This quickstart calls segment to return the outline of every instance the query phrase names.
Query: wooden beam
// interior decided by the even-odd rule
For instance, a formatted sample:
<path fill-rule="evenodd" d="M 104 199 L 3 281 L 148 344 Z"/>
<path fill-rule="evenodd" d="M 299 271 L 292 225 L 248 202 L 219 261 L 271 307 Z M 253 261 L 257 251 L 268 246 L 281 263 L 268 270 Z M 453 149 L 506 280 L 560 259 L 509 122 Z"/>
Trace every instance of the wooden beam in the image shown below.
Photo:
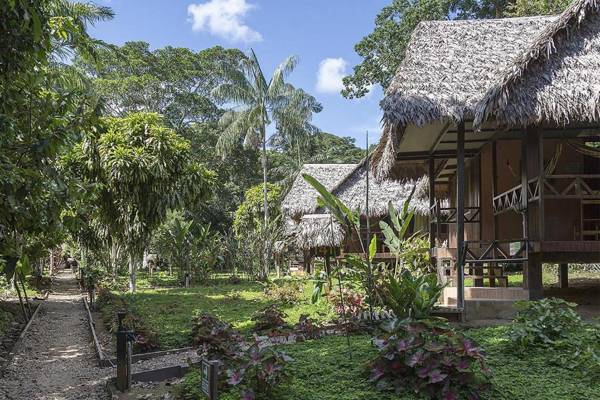
<path fill-rule="evenodd" d="M 568 288 L 569 285 L 568 280 L 568 264 L 564 263 L 560 263 L 558 273 L 559 283 L 559 287 L 562 288 Z"/>
<path fill-rule="evenodd" d="M 433 158 L 429 158 L 428 166 L 429 180 L 429 205 L 430 211 L 435 203 L 435 161 Z M 435 237 L 434 228 L 431 215 L 429 217 L 429 241 L 430 249 L 433 249 L 435 246 Z"/>
<path fill-rule="evenodd" d="M 430 154 L 430 153 L 426 151 L 406 152 L 398 153 L 396 157 L 397 160 L 404 160 L 423 161 L 428 160 L 431 156 L 435 159 L 445 159 L 454 158 L 456 153 L 452 150 L 441 150 Z M 479 149 L 472 149 L 464 151 L 464 156 L 469 157 L 475 156 L 479 153 Z"/>
<path fill-rule="evenodd" d="M 430 154 L 434 152 L 450 126 L 450 122 L 446 123 L 438 135 L 434 143 L 431 147 L 429 151 Z"/>
<path fill-rule="evenodd" d="M 464 309 L 464 221 L 465 171 L 465 150 L 464 146 L 465 132 L 465 128 L 464 121 L 460 121 L 457 126 L 457 142 L 456 157 L 457 161 L 456 198 L 457 218 L 456 222 L 457 246 L 457 261 L 456 265 L 457 281 L 457 305 L 460 309 Z"/>

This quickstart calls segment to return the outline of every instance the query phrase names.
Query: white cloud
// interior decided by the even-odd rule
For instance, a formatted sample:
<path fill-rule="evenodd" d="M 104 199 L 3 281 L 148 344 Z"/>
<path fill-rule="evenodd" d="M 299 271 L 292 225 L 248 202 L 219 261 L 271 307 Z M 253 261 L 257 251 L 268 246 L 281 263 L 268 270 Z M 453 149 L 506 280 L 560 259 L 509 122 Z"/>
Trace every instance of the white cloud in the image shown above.
<path fill-rule="evenodd" d="M 324 93 L 338 93 L 342 90 L 344 86 L 342 81 L 343 77 L 347 75 L 346 71 L 347 67 L 347 62 L 342 58 L 326 58 L 320 62 L 317 77 L 317 82 L 316 87 L 317 91 Z"/>
<path fill-rule="evenodd" d="M 212 34 L 226 39 L 233 42 L 256 42 L 262 40 L 262 35 L 248 26 L 243 22 L 247 12 L 256 7 L 245 0 L 210 0 L 207 2 L 188 5 L 188 14 L 191 18 L 193 31 L 207 31 Z"/>

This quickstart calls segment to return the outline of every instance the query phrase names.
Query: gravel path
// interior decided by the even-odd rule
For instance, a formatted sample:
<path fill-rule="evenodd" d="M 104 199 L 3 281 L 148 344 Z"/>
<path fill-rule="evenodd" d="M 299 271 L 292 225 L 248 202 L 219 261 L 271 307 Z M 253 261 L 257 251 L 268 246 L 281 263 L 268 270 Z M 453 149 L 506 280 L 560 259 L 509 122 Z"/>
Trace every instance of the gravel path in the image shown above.
<path fill-rule="evenodd" d="M 64 272 L 56 276 L 53 287 L 53 292 L 43 304 L 19 350 L 12 361 L 7 367 L 4 375 L 0 380 L 0 400 L 61 400 L 82 399 L 95 400 L 108 398 L 105 388 L 106 377 L 112 373 L 112 369 L 98 369 L 93 349 L 80 294 L 72 273 Z"/>

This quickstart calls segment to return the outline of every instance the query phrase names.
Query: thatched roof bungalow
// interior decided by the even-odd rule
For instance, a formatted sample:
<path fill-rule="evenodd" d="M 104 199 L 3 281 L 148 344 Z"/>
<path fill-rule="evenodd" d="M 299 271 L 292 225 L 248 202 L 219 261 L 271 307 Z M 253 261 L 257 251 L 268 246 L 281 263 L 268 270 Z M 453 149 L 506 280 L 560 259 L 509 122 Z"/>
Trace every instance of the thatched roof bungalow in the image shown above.
<path fill-rule="evenodd" d="M 360 210 L 362 215 L 366 217 L 366 168 L 364 162 L 359 164 L 307 164 L 302 169 L 282 203 L 282 212 L 287 219 L 288 233 L 295 235 L 296 245 L 302 249 L 309 249 L 341 246 L 346 238 L 342 229 L 331 217 L 326 210 L 318 207 L 317 202 L 318 193 L 303 179 L 303 174 L 308 174 L 316 178 L 330 191 L 352 210 Z M 371 179 L 369 186 L 369 216 L 375 219 L 385 217 L 388 213 L 388 206 L 390 202 L 400 208 L 416 184 L 417 188 L 411 206 L 417 215 L 424 215 L 428 213 L 426 180 L 407 181 L 403 182 L 390 180 L 378 181 Z"/>
<path fill-rule="evenodd" d="M 454 302 L 462 310 L 465 305 L 464 274 L 480 266 L 475 286 L 482 285 L 484 278 L 495 284 L 504 264 L 523 264 L 525 298 L 539 298 L 542 294 L 541 263 L 600 262 L 600 231 L 593 221 L 597 221 L 600 201 L 600 153 L 586 143 L 600 141 L 600 0 L 576 0 L 561 15 L 518 18 L 421 22 L 415 30 L 402 61 L 381 103 L 383 111 L 383 136 L 373 156 L 373 172 L 377 179 L 388 179 L 400 176 L 429 176 L 429 204 L 436 204 L 435 193 L 445 192 L 451 198 L 446 217 L 430 221 L 434 225 L 446 224 L 444 230 L 432 229 L 430 240 L 433 256 L 441 254 L 438 234 L 447 235 L 447 255 L 455 265 L 457 289 Z"/>

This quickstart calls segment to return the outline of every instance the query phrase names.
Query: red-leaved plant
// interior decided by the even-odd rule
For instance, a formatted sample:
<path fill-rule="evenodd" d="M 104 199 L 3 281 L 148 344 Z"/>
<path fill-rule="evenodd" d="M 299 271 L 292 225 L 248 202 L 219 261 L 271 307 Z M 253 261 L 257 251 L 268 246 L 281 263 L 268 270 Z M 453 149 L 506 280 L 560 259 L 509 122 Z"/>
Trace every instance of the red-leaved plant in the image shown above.
<path fill-rule="evenodd" d="M 193 343 L 198 346 L 198 353 L 205 358 L 212 360 L 219 360 L 230 359 L 236 356 L 243 344 L 243 338 L 230 325 L 207 313 L 203 312 L 196 316 L 193 322 L 192 333 Z"/>
<path fill-rule="evenodd" d="M 362 294 L 347 289 L 343 289 L 341 298 L 339 292 L 335 291 L 330 292 L 328 299 L 334 307 L 337 314 L 341 316 L 345 313 L 348 318 L 357 317 L 359 314 L 367 309 L 365 298 Z"/>
<path fill-rule="evenodd" d="M 454 330 L 445 322 L 435 319 L 409 320 L 397 322 L 391 331 L 377 337 L 373 342 L 379 350 L 379 355 L 369 363 L 371 374 L 370 380 L 377 383 L 377 387 L 383 390 L 392 388 L 399 392 L 410 390 L 428 396 L 433 399 L 456 400 L 463 398 L 474 400 L 479 398 L 478 393 L 486 389 L 489 385 L 490 372 L 485 363 L 482 351 L 474 342 Z"/>
<path fill-rule="evenodd" d="M 241 399 L 246 400 L 252 400 L 260 398 L 270 399 L 272 391 L 275 387 L 289 376 L 284 366 L 292 359 L 280 351 L 278 351 L 271 347 L 260 347 L 259 343 L 255 343 L 238 355 L 236 362 L 236 366 L 227 370 L 227 384 L 240 388 L 241 392 Z"/>

